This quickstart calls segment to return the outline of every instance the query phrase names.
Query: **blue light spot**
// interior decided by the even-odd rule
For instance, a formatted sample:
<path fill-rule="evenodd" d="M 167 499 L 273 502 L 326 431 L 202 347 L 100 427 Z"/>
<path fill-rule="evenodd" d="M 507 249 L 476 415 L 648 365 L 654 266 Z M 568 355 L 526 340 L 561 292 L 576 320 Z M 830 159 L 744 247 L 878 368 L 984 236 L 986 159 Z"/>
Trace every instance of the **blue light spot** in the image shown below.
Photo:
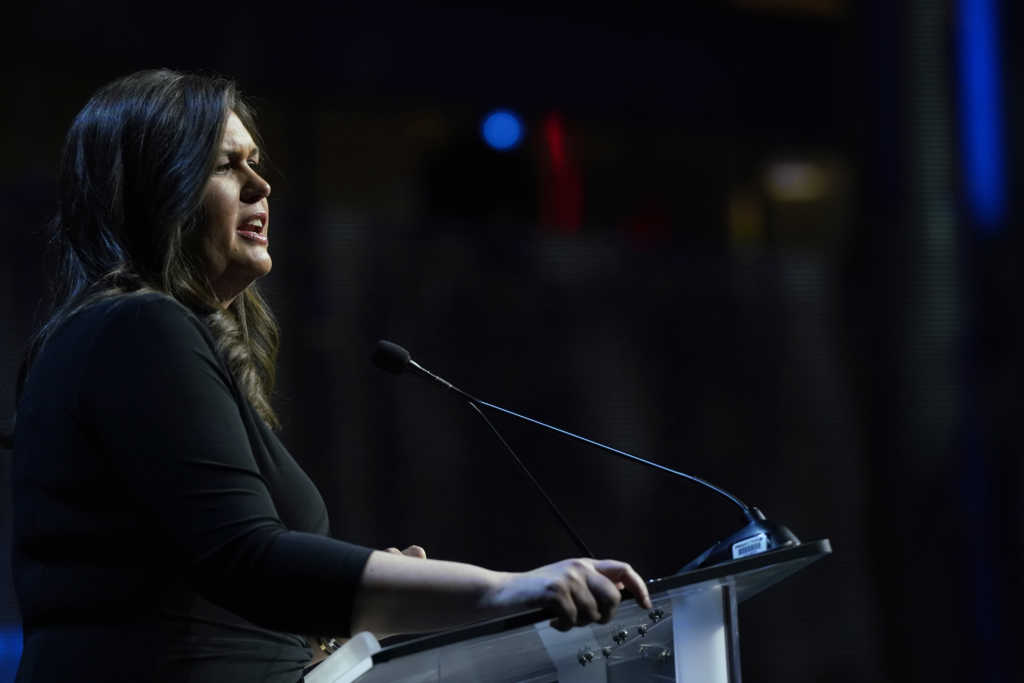
<path fill-rule="evenodd" d="M 21 629 L 14 625 L 5 624 L 0 626 L 0 682 L 13 681 L 21 657 L 23 644 Z"/>
<path fill-rule="evenodd" d="M 990 234 L 1002 231 L 1007 203 L 1004 169 L 1003 119 L 997 9 L 994 0 L 960 0 L 958 21 L 960 98 L 965 192 L 968 208 L 979 229 Z"/>
<path fill-rule="evenodd" d="M 514 113 L 508 110 L 498 109 L 487 115 L 482 123 L 482 134 L 488 145 L 497 150 L 508 150 L 516 147 L 521 142 L 523 135 L 523 128 L 520 118 Z"/>

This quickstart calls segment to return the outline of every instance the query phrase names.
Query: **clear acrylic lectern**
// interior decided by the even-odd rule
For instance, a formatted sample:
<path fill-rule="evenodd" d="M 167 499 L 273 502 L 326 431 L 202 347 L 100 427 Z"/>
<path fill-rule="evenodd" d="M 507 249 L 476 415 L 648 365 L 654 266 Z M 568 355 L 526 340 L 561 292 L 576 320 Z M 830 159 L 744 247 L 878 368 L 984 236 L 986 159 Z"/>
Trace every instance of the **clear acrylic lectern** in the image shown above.
<path fill-rule="evenodd" d="M 548 618 L 538 610 L 455 630 L 421 637 L 382 648 L 369 633 L 360 633 L 306 676 L 306 683 L 423 683 L 434 682 L 469 683 L 486 682 L 505 683 L 632 683 L 646 681 L 678 681 L 684 683 L 740 683 L 738 604 L 831 552 L 829 540 L 819 540 L 755 555 L 722 564 L 651 581 L 648 585 L 654 609 L 646 610 L 625 599 L 609 624 L 578 627 L 562 633 L 547 625 Z"/>

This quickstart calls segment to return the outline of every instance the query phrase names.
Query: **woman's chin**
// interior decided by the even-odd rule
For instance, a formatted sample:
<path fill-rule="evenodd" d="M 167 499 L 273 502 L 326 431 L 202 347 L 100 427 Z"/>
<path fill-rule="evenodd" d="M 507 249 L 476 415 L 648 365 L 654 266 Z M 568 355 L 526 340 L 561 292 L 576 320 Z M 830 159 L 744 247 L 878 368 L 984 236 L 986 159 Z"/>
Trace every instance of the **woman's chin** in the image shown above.
<path fill-rule="evenodd" d="M 225 306 L 229 305 L 235 298 L 256 281 L 270 273 L 272 264 L 269 254 L 265 254 L 265 258 L 255 259 L 245 264 L 235 264 L 215 277 L 211 278 L 211 283 L 218 298 Z"/>

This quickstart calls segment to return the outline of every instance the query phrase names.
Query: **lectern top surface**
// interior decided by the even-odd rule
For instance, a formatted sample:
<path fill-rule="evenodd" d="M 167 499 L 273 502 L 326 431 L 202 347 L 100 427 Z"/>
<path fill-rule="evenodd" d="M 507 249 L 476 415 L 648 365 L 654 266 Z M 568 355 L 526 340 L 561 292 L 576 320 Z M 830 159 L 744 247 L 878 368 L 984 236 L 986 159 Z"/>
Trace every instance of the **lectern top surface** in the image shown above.
<path fill-rule="evenodd" d="M 677 594 L 706 589 L 725 583 L 732 585 L 740 603 L 832 552 L 829 539 L 803 542 L 797 546 L 769 551 L 713 566 L 648 581 L 648 588 L 653 602 L 659 602 Z M 385 647 L 372 657 L 376 664 L 435 649 L 484 637 L 511 633 L 547 621 L 550 617 L 542 610 L 533 610 L 510 616 L 483 622 L 467 627 L 423 636 Z M 643 611 L 625 594 L 615 621 L 636 617 L 633 613 Z"/>

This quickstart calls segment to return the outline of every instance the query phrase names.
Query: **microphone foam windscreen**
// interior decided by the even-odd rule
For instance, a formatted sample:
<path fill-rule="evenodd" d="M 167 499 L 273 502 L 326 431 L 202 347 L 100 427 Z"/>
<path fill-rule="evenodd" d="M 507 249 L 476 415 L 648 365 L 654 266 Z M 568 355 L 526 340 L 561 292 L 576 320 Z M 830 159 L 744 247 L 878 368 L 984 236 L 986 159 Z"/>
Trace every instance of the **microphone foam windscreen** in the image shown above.
<path fill-rule="evenodd" d="M 379 340 L 372 356 L 372 360 L 376 366 L 384 370 L 397 374 L 401 374 L 408 368 L 411 361 L 411 357 L 408 351 L 401 346 L 385 340 Z"/>

